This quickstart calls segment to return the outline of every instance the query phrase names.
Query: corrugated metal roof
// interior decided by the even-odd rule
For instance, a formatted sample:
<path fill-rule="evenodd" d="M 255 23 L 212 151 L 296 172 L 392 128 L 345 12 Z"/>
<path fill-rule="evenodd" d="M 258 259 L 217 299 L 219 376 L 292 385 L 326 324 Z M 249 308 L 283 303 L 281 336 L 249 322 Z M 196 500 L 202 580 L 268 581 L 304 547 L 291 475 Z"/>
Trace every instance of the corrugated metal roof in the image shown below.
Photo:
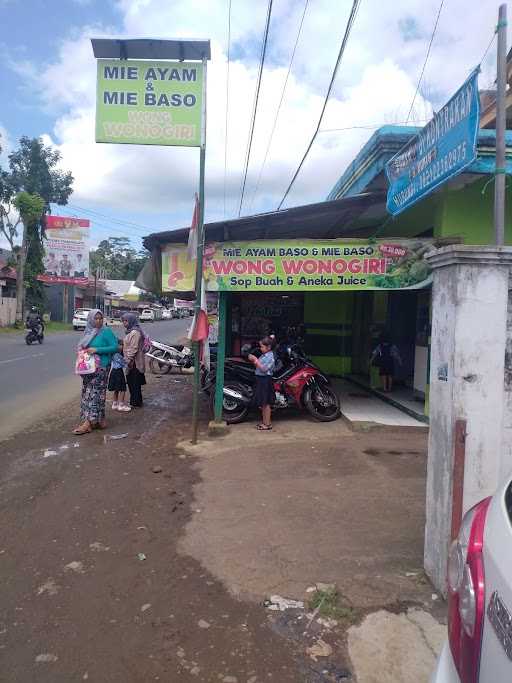
<path fill-rule="evenodd" d="M 328 201 L 245 217 L 209 223 L 205 225 L 205 240 L 209 242 L 250 241 L 269 239 L 298 239 L 302 238 L 331 239 L 354 234 L 354 229 L 361 230 L 367 227 L 369 232 L 386 217 L 385 192 L 363 194 L 339 200 Z M 162 244 L 187 242 L 189 227 L 151 234 L 144 238 L 144 246 L 150 250 Z"/>

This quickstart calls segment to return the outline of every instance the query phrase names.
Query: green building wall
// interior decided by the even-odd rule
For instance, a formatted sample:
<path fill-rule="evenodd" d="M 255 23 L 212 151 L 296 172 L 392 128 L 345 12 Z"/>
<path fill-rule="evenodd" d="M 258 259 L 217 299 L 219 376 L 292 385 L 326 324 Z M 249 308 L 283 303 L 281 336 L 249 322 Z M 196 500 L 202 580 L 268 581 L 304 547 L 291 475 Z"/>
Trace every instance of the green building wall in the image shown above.
<path fill-rule="evenodd" d="M 348 292 L 311 292 L 304 295 L 305 350 L 308 355 L 324 372 L 335 375 L 342 375 L 351 373 L 352 357 L 352 342 L 354 293 Z"/>

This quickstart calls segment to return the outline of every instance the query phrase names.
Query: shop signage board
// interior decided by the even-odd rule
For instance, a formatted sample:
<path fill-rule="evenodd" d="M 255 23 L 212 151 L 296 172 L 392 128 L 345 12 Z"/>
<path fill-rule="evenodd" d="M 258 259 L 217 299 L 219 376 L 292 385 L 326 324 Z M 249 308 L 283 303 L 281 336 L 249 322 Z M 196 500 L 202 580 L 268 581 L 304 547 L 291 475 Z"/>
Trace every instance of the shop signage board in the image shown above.
<path fill-rule="evenodd" d="M 478 89 L 478 69 L 476 69 L 444 107 L 436 113 L 430 122 L 386 164 L 386 172 L 389 183 L 387 199 L 387 208 L 390 214 L 397 215 L 426 196 L 439 186 L 460 173 L 477 158 L 477 143 L 480 115 L 480 103 Z"/>
<path fill-rule="evenodd" d="M 185 62 L 97 59 L 96 142 L 173 146 L 185 146 L 200 147 L 202 138 L 203 86 L 204 75 L 202 62 Z"/>
<path fill-rule="evenodd" d="M 49 283 L 59 283 L 81 285 L 87 285 L 89 281 L 89 220 L 83 219 L 50 215 L 46 217 L 46 239 L 43 244 L 45 253 L 43 261 L 45 269 L 44 274 L 38 276 L 38 280 Z"/>
<path fill-rule="evenodd" d="M 296 240 L 222 243 L 205 245 L 204 256 L 204 278 L 208 292 L 221 291 L 241 292 L 258 291 L 339 291 L 415 289 L 427 286 L 431 280 L 430 268 L 422 256 L 432 247 L 428 240 L 396 240 L 390 239 L 371 242 L 360 240 Z M 194 290 L 195 261 L 188 260 L 186 245 L 167 245 L 162 252 L 162 290 L 168 292 L 189 292 Z"/>

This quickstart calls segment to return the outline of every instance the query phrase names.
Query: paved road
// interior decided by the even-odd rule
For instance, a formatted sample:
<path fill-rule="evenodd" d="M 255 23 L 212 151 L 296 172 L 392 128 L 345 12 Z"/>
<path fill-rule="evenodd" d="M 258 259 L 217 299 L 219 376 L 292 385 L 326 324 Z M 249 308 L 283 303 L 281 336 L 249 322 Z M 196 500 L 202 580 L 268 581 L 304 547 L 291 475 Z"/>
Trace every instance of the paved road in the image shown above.
<path fill-rule="evenodd" d="M 71 399 L 78 391 L 77 379 L 73 372 L 76 345 L 80 337 L 80 332 L 50 333 L 45 338 L 43 345 L 25 345 L 23 334 L 8 334 L 0 336 L 0 438 L 14 432 L 15 428 L 42 416 L 51 409 Z M 166 342 L 173 342 L 185 335 L 190 325 L 191 318 L 145 323 L 144 328 L 149 337 Z M 123 333 L 122 327 L 115 326 L 113 331 L 121 337 Z"/>

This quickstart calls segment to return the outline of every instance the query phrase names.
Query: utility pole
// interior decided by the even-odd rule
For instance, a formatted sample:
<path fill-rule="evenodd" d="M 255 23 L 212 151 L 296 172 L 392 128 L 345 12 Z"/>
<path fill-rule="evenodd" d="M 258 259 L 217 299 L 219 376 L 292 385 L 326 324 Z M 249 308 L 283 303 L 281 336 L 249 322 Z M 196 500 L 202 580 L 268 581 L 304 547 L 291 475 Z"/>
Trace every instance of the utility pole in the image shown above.
<path fill-rule="evenodd" d="M 202 135 L 200 150 L 199 197 L 199 217 L 197 229 L 197 247 L 196 260 L 194 321 L 198 322 L 201 308 L 203 286 L 203 262 L 204 240 L 204 219 L 205 213 L 204 209 L 205 197 L 205 164 L 206 142 L 206 93 L 207 61 L 203 56 L 203 92 Z M 201 389 L 200 379 L 201 375 L 201 360 L 200 356 L 201 342 L 193 342 L 194 354 L 194 376 L 192 418 L 192 435 L 191 442 L 194 446 L 197 442 L 199 426 L 199 397 Z"/>
<path fill-rule="evenodd" d="M 494 216 L 495 242 L 497 246 L 503 246 L 505 241 L 504 229 L 505 215 L 505 196 L 506 162 L 505 156 L 506 148 L 505 142 L 506 120 L 507 54 L 507 40 L 506 36 L 507 26 L 507 4 L 502 4 L 499 8 L 499 15 L 497 27 L 497 80 L 496 103 L 496 123 L 495 186 Z"/>

